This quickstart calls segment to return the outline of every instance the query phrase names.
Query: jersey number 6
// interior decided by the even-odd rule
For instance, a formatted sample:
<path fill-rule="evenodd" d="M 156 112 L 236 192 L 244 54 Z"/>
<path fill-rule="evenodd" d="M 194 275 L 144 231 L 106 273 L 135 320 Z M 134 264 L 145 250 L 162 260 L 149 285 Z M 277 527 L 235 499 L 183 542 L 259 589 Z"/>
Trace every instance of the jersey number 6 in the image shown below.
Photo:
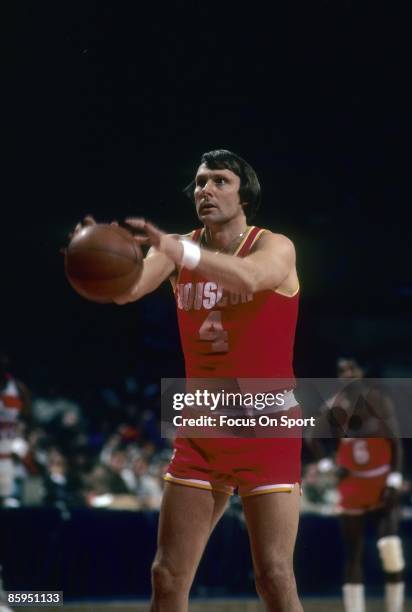
<path fill-rule="evenodd" d="M 355 462 L 359 465 L 364 465 L 368 463 L 370 459 L 370 455 L 367 441 L 359 439 L 359 440 L 354 441 L 353 446 L 353 458 Z"/>

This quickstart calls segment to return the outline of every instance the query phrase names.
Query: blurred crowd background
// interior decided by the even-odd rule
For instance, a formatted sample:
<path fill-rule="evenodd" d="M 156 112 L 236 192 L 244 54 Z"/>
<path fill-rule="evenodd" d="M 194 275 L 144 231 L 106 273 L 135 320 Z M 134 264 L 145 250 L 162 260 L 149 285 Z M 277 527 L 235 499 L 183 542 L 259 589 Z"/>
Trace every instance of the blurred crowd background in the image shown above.
<path fill-rule="evenodd" d="M 70 393 L 51 382 L 42 388 L 30 387 L 20 383 L 24 391 L 25 417 L 20 420 L 12 444 L 14 471 L 14 482 L 9 494 L 3 500 L 3 505 L 9 508 L 25 506 L 46 506 L 58 508 L 64 514 L 74 508 L 85 507 L 131 510 L 159 510 L 161 501 L 164 475 L 171 457 L 171 440 L 160 437 L 161 395 L 159 379 L 141 379 L 136 375 L 130 375 L 119 379 L 116 385 L 86 388 L 83 393 Z M 337 475 L 332 471 L 325 473 L 319 470 L 317 462 L 304 442 L 303 449 L 303 486 L 302 511 L 328 515 L 338 514 Z M 404 481 L 401 497 L 404 517 L 412 517 L 412 446 L 410 438 L 403 441 L 405 455 L 404 466 Z M 236 496 L 231 499 L 231 510 L 241 515 L 241 501 Z M 8 358 L 3 352 L 2 363 L 8 369 L 13 368 Z"/>
<path fill-rule="evenodd" d="M 90 389 L 86 397 L 80 398 L 66 395 L 57 384 L 51 383 L 40 390 L 25 387 L 25 416 L 19 420 L 17 432 L 12 441 L 12 448 L 15 476 L 11 493 L 3 502 L 6 507 L 52 505 L 63 510 L 81 506 L 141 509 L 159 509 L 163 484 L 163 475 L 171 456 L 170 442 L 160 437 L 160 389 L 157 383 L 139 383 L 136 377 L 127 377 L 116 387 Z M 4 436 L 6 424 L 3 419 L 0 425 Z"/>

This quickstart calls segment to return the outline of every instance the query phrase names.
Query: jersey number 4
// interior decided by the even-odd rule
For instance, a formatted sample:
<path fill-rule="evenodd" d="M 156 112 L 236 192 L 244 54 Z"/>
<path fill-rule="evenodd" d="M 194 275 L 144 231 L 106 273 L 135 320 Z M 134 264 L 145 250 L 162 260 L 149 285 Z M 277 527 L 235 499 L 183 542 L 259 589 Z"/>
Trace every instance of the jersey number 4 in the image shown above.
<path fill-rule="evenodd" d="M 202 341 L 207 341 L 212 342 L 212 351 L 216 353 L 221 353 L 229 351 L 228 340 L 228 332 L 223 328 L 221 311 L 212 311 L 203 322 L 199 330 L 199 336 Z"/>

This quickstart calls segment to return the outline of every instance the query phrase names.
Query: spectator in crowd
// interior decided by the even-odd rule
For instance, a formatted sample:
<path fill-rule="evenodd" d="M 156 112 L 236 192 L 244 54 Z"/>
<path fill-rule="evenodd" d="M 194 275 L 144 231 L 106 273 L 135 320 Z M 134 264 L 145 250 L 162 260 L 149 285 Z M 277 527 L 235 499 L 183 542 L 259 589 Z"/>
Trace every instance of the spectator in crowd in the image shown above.
<path fill-rule="evenodd" d="M 15 462 L 18 457 L 18 452 L 22 450 L 20 441 L 22 430 L 20 424 L 29 420 L 31 409 L 31 398 L 27 386 L 11 374 L 11 365 L 9 357 L 6 352 L 0 350 L 0 506 L 13 506 L 19 503 L 15 496 Z"/>
<path fill-rule="evenodd" d="M 49 452 L 45 477 L 45 490 L 46 492 L 44 501 L 46 505 L 54 506 L 64 510 L 84 504 L 82 484 L 75 475 L 71 473 L 67 459 L 57 448 L 52 448 Z"/>
<path fill-rule="evenodd" d="M 132 460 L 132 468 L 133 480 L 131 490 L 138 498 L 140 501 L 142 509 L 148 509 L 152 510 L 160 508 L 162 493 L 162 488 L 157 478 L 149 473 L 149 461 L 142 455 L 137 453 Z"/>

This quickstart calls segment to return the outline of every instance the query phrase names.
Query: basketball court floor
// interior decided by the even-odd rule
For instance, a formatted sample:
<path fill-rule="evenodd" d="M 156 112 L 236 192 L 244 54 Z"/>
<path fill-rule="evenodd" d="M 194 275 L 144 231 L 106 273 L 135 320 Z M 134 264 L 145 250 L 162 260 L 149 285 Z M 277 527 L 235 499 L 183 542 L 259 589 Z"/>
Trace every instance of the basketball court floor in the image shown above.
<path fill-rule="evenodd" d="M 225 600 L 212 599 L 207 600 L 195 600 L 191 603 L 189 608 L 190 612 L 265 612 L 263 607 L 256 599 Z M 60 610 L 65 610 L 65 612 L 149 612 L 149 606 L 147 602 L 122 602 L 92 603 L 67 604 L 62 608 L 55 608 L 56 612 Z M 304 612 L 343 612 L 343 607 L 340 599 L 315 599 L 309 598 L 303 600 Z M 384 612 L 384 606 L 383 599 L 367 599 L 367 612 Z M 30 607 L 24 607 L 25 612 L 42 612 L 46 608 Z M 410 600 L 406 603 L 404 612 L 412 612 L 412 601 Z"/>

